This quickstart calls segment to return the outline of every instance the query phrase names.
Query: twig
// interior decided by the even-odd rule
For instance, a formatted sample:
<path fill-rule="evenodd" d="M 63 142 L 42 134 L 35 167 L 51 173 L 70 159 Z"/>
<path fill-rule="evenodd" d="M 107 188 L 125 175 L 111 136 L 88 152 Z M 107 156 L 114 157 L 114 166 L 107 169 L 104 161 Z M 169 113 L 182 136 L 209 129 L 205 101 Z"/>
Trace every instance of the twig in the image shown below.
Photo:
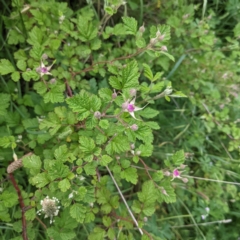
<path fill-rule="evenodd" d="M 130 215 L 132 219 L 139 231 L 141 235 L 143 235 L 143 231 L 142 230 L 139 226 L 137 221 L 128 205 L 119 187 L 112 174 L 109 168 L 108 167 L 107 165 L 106 168 L 108 170 L 109 174 L 111 177 L 121 197 Z"/>
<path fill-rule="evenodd" d="M 21 208 L 22 216 L 22 234 L 23 240 L 28 240 L 27 233 L 27 228 L 25 214 L 25 207 L 21 193 L 21 192 L 17 183 L 15 180 L 15 179 L 12 173 L 9 173 L 9 178 L 11 181 L 17 193 L 19 202 Z"/>

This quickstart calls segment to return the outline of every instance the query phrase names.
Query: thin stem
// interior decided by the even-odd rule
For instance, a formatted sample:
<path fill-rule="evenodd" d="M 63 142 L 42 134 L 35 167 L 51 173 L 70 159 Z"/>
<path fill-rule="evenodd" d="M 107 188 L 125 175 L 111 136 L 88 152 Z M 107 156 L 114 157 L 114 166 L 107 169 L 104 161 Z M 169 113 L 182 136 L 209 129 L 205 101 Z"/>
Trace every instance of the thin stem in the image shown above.
<path fill-rule="evenodd" d="M 112 174 L 109 168 L 108 167 L 107 165 L 106 168 L 108 170 L 109 174 L 111 177 L 121 197 L 131 217 L 139 231 L 141 235 L 143 235 L 143 231 L 142 230 L 139 226 L 137 221 L 128 205 L 119 187 Z"/>
<path fill-rule="evenodd" d="M 201 180 L 215 182 L 229 184 L 235 185 L 239 185 L 240 187 L 240 183 L 234 182 L 225 181 L 221 180 L 211 179 L 198 177 L 186 175 L 181 175 L 184 177 L 196 179 Z"/>
<path fill-rule="evenodd" d="M 221 224 L 223 223 L 224 224 L 232 222 L 232 219 L 228 219 L 224 220 L 221 220 L 209 222 L 203 223 L 199 223 L 196 225 L 201 226 L 206 226 L 212 224 L 217 224 L 215 223 Z M 175 226 L 170 227 L 172 228 L 180 228 L 191 227 L 195 227 L 195 224 L 187 224 L 189 225 Z"/>

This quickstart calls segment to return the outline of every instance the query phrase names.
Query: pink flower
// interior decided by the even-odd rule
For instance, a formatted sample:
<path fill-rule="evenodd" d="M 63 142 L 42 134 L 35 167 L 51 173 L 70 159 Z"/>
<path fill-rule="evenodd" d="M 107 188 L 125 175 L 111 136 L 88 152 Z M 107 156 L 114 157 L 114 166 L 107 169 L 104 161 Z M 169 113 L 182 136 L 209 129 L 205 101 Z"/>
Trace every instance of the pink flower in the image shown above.
<path fill-rule="evenodd" d="M 143 108 L 138 108 L 140 107 L 135 106 L 135 102 L 136 98 L 133 98 L 133 100 L 129 102 L 129 100 L 128 100 L 124 103 L 122 104 L 122 108 L 124 111 L 125 112 L 129 112 L 129 113 L 133 118 L 137 120 L 135 116 L 134 112 L 141 110 L 146 107 L 145 105 Z"/>
<path fill-rule="evenodd" d="M 36 70 L 39 74 L 40 72 L 41 77 L 45 75 L 53 75 L 48 71 L 50 71 L 54 63 L 53 61 L 53 64 L 50 66 L 46 67 L 41 59 L 41 64 Z"/>

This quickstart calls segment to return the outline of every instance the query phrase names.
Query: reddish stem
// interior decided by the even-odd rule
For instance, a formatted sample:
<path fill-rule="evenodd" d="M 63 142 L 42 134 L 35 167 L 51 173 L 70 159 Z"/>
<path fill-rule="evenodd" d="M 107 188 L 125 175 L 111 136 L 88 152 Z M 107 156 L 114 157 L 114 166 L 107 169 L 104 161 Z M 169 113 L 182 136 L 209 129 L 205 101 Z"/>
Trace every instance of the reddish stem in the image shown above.
<path fill-rule="evenodd" d="M 25 215 L 25 207 L 21 193 L 21 192 L 17 183 L 15 180 L 15 179 L 12 173 L 9 173 L 9 178 L 11 181 L 18 195 L 18 198 L 22 213 L 22 234 L 23 240 L 28 240 L 27 233 L 27 228 L 26 219 L 24 213 Z"/>

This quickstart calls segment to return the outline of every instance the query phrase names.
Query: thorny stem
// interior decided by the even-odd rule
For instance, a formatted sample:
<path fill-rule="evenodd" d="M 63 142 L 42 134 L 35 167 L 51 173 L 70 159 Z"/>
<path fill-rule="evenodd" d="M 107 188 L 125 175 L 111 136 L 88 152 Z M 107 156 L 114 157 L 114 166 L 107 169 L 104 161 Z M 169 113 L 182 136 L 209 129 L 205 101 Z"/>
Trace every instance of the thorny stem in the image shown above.
<path fill-rule="evenodd" d="M 109 168 L 108 167 L 107 165 L 106 168 L 108 170 L 109 174 L 111 177 L 121 197 L 131 217 L 139 231 L 141 235 L 143 235 L 143 231 L 142 230 L 139 226 L 137 221 L 128 205 L 119 187 L 112 174 Z"/>
<path fill-rule="evenodd" d="M 21 192 L 17 183 L 15 180 L 15 179 L 12 173 L 9 173 L 9 178 L 11 181 L 17 193 L 19 202 L 21 208 L 22 216 L 22 234 L 23 240 L 28 240 L 27 233 L 27 228 L 25 214 L 25 207 L 21 193 Z"/>

